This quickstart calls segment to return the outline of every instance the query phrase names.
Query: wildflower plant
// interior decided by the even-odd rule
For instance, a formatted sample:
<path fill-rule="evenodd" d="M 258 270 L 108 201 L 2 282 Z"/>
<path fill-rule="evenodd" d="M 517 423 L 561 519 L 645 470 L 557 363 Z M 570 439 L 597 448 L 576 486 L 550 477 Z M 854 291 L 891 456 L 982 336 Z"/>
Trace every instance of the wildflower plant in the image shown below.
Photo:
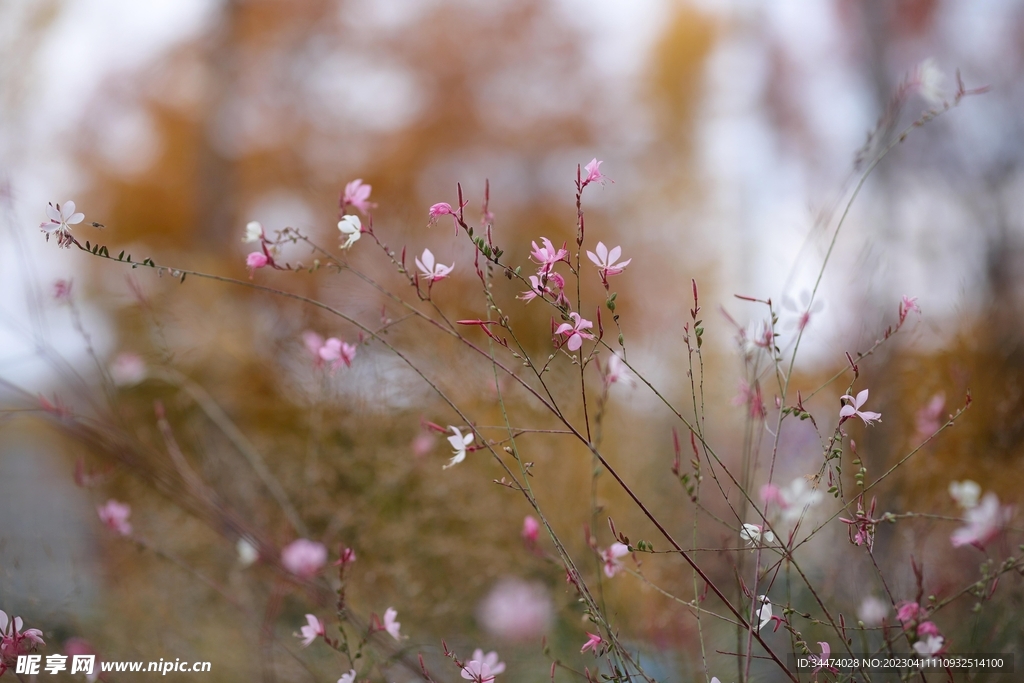
<path fill-rule="evenodd" d="M 885 398 L 871 392 L 861 375 L 875 353 L 921 313 L 914 297 L 897 302 L 898 324 L 880 331 L 876 342 L 838 359 L 830 380 L 806 387 L 796 370 L 801 341 L 822 308 L 819 289 L 850 208 L 871 172 L 908 133 L 973 94 L 962 85 L 945 98 L 933 64 L 923 64 L 902 88 L 903 97 L 915 87 L 935 106 L 897 135 L 873 136 L 858 158 L 857 173 L 834 227 L 813 288 L 787 307 L 796 319 L 782 332 L 774 299 L 738 294 L 738 301 L 760 322 L 735 325 L 743 375 L 738 398 L 748 435 L 738 463 L 712 442 L 705 389 L 705 305 L 695 279 L 690 284 L 682 346 L 687 365 L 688 397 L 682 402 L 636 360 L 620 318 L 630 310 L 611 287 L 639 268 L 642 257 L 604 235 L 596 241 L 585 221 L 585 198 L 609 181 L 596 159 L 575 169 L 575 238 L 560 245 L 545 235 L 513 249 L 501 239 L 485 196 L 481 224 L 472 224 L 461 185 L 455 203 L 437 202 L 427 209 L 429 225 L 451 218 L 456 238 L 473 250 L 472 264 L 442 265 L 441 233 L 423 228 L 414 244 L 397 250 L 374 224 L 370 185 L 354 179 L 340 192 L 338 230 L 326 243 L 293 226 L 270 233 L 254 221 L 241 230 L 241 241 L 257 247 L 243 259 L 249 279 L 204 272 L 113 251 L 76 227 L 85 220 L 72 201 L 46 207 L 45 236 L 117 266 L 178 278 L 205 278 L 318 310 L 351 333 L 326 338 L 311 330 L 293 340 L 321 381 L 341 381 L 384 354 L 408 368 L 444 407 L 424 422 L 417 455 L 448 477 L 486 459 L 497 474 L 474 486 L 474 496 L 516 495 L 523 543 L 538 570 L 563 579 L 579 621 L 567 652 L 543 651 L 551 657 L 551 680 L 659 681 L 637 640 L 620 625 L 607 597 L 620 583 L 637 582 L 668 594 L 695 631 L 703 680 L 752 680 L 756 672 L 773 671 L 774 680 L 803 680 L 785 653 L 808 654 L 818 680 L 885 680 L 865 672 L 839 672 L 828 658 L 858 652 L 931 654 L 971 645 L 954 642 L 942 614 L 956 601 L 973 595 L 979 606 L 992 599 L 1001 576 L 1024 573 L 1024 556 L 1003 552 L 1015 510 L 965 482 L 950 485 L 963 514 L 940 516 L 957 551 L 989 552 L 978 576 L 961 589 L 925 597 L 926 574 L 905 549 L 895 549 L 913 569 L 912 585 L 887 579 L 875 554 L 880 528 L 913 520 L 917 513 L 889 513 L 877 494 L 896 470 L 921 452 L 919 443 L 886 472 L 870 472 L 849 435 L 891 422 Z M 325 647 L 336 652 L 338 681 L 389 680 L 397 667 L 423 681 L 512 679 L 498 653 L 478 648 L 464 659 L 442 641 L 446 663 L 428 665 L 422 652 L 430 647 L 382 590 L 370 615 L 353 607 L 348 594 L 351 573 L 361 571 L 354 550 L 343 545 L 335 552 L 314 536 L 285 491 L 241 431 L 229 423 L 224 430 L 278 506 L 282 523 L 261 529 L 239 512 L 188 463 L 161 408 L 155 422 L 170 463 L 152 480 L 180 492 L 183 507 L 217 513 L 218 528 L 246 571 L 263 564 L 276 574 L 274 596 L 263 620 L 266 634 L 287 618 L 279 603 L 286 594 L 311 610 L 285 627 L 309 653 Z M 606 447 L 604 436 L 613 391 L 647 392 L 671 420 L 672 454 L 651 454 L 679 486 L 678 510 L 656 510 L 638 495 L 625 454 Z M 571 540 L 533 484 L 541 476 L 535 439 L 542 435 L 576 445 L 560 455 L 587 458 L 592 471 L 583 549 Z M 807 562 L 808 548 L 846 542 L 843 550 L 865 558 L 877 571 L 873 584 L 851 591 L 857 599 L 830 603 Z M 279 287 L 278 277 L 334 274 L 372 287 L 386 302 L 379 316 Z M 421 362 L 392 330 L 413 322 L 440 338 L 454 340 L 464 360 L 448 376 Z M 821 457 L 793 480 L 781 479 L 782 427 L 792 421 L 808 422 L 819 440 Z M 99 519 L 114 535 L 167 558 L 157 543 L 146 540 L 145 519 L 128 520 L 132 507 L 112 499 L 97 508 Z M 102 441 L 88 418 L 43 398 L 38 408 L 69 432 L 121 455 L 120 465 L 142 471 L 145 463 Z M 473 363 L 486 366 L 500 423 L 485 424 L 480 406 L 460 400 L 451 377 L 468 382 Z M 124 387 L 157 381 L 176 384 L 219 424 L 227 418 L 200 387 L 166 369 L 142 367 Z M 42 634 L 0 613 L 4 638 L 0 674 L 15 653 L 43 645 Z M 944 396 L 921 421 L 929 441 L 958 421 L 971 404 L 970 394 L 943 418 Z M 463 319 L 436 300 L 434 287 L 462 290 L 477 316 Z M 687 571 L 686 592 L 670 592 L 653 585 L 651 567 Z M 537 331 L 521 321 L 527 304 L 550 320 L 543 349 L 528 341 Z M 598 501 L 598 476 L 610 478 L 626 507 L 606 508 Z M 513 396 L 524 397 L 539 424 L 521 425 Z M 432 459 L 433 435 L 451 448 L 447 464 Z M 555 378 L 570 378 L 575 394 L 568 399 Z M 585 296 L 588 280 L 604 291 L 597 301 Z M 309 263 L 291 259 L 297 246 L 309 254 Z M 722 541 L 710 549 L 700 544 L 713 536 Z M 770 436 L 766 450 L 759 445 L 761 432 Z"/>

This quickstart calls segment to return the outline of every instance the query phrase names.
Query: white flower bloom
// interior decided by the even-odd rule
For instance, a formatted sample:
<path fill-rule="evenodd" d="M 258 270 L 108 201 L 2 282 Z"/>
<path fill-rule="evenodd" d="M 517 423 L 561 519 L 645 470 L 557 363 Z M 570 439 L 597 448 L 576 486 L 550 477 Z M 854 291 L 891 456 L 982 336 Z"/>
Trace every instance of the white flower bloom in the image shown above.
<path fill-rule="evenodd" d="M 798 477 L 791 482 L 789 486 L 779 492 L 784 503 L 782 517 L 787 523 L 794 523 L 802 517 L 805 511 L 821 502 L 824 496 L 820 491 L 813 489 L 805 477 Z"/>
<path fill-rule="evenodd" d="M 446 469 L 462 462 L 466 456 L 466 448 L 474 439 L 474 435 L 471 430 L 464 437 L 458 428 L 453 426 L 449 426 L 454 435 L 448 437 L 449 442 L 453 448 L 453 455 L 448 464 L 442 468 Z"/>
<path fill-rule="evenodd" d="M 75 242 L 71 234 L 70 226 L 80 223 L 84 220 L 84 214 L 75 210 L 75 202 L 68 200 L 63 205 L 48 203 L 46 209 L 47 221 L 40 224 L 40 229 L 46 236 L 47 242 L 52 234 L 56 236 L 60 248 L 66 248 Z"/>
<path fill-rule="evenodd" d="M 355 683 L 357 672 L 353 669 L 346 673 L 340 678 L 337 683 Z"/>
<path fill-rule="evenodd" d="M 759 622 L 758 627 L 758 631 L 771 621 L 773 615 L 772 606 L 768 598 L 764 595 L 759 595 L 758 599 L 762 604 L 755 614 Z"/>
<path fill-rule="evenodd" d="M 415 263 L 420 270 L 424 278 L 430 281 L 438 281 L 444 278 L 452 272 L 454 265 L 448 266 L 435 262 L 435 257 L 429 249 L 424 249 L 422 256 L 415 258 Z"/>
<path fill-rule="evenodd" d="M 924 640 L 920 640 L 914 643 L 913 648 L 921 657 L 929 657 L 939 652 L 942 648 L 944 644 L 944 640 L 943 636 L 931 635 Z"/>
<path fill-rule="evenodd" d="M 350 249 L 353 244 L 360 239 L 362 230 L 361 221 L 358 216 L 350 215 L 346 215 L 338 223 L 338 229 L 341 231 L 342 235 L 347 237 L 346 241 L 341 245 L 341 249 L 345 250 Z"/>
<path fill-rule="evenodd" d="M 236 549 L 239 563 L 243 568 L 251 566 L 259 557 L 258 551 L 254 544 L 245 538 L 239 538 L 236 545 Z"/>
<path fill-rule="evenodd" d="M 887 615 L 889 611 L 889 607 L 885 602 L 874 596 L 867 596 L 863 600 L 857 612 L 858 618 L 867 626 L 878 626 Z"/>
<path fill-rule="evenodd" d="M 242 241 L 247 243 L 260 242 L 264 234 L 263 226 L 258 221 L 251 221 L 246 226 L 246 234 Z"/>
<path fill-rule="evenodd" d="M 762 543 L 762 539 L 766 543 L 773 543 L 775 539 L 774 534 L 770 531 L 763 531 L 762 527 L 758 525 L 748 523 L 743 525 L 740 531 L 740 537 L 752 547 L 756 547 Z"/>
<path fill-rule="evenodd" d="M 949 492 L 951 496 L 962 509 L 969 510 L 977 506 L 980 498 L 981 488 L 979 484 L 971 480 L 965 480 L 961 482 L 951 482 L 949 486 Z"/>
<path fill-rule="evenodd" d="M 945 99 L 945 93 L 944 89 L 945 75 L 932 58 L 927 58 L 918 66 L 917 73 L 917 79 L 921 95 L 926 100 L 933 105 L 941 105 Z"/>

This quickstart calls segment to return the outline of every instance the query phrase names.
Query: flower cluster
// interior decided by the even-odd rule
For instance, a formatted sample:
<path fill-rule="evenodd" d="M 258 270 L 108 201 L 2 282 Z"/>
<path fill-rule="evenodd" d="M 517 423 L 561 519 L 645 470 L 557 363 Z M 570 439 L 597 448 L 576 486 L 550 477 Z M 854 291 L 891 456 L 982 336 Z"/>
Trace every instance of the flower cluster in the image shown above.
<path fill-rule="evenodd" d="M 0 677 L 10 667 L 15 665 L 18 657 L 34 650 L 37 646 L 45 644 L 40 630 L 34 628 L 24 629 L 23 619 L 19 616 L 9 618 L 6 612 L 0 610 Z"/>
<path fill-rule="evenodd" d="M 357 349 L 355 345 L 349 344 L 334 337 L 325 339 L 315 332 L 307 331 L 303 333 L 303 342 L 307 349 L 313 356 L 315 364 L 319 367 L 325 365 L 329 366 L 332 372 L 343 366 L 350 368 L 355 358 Z"/>

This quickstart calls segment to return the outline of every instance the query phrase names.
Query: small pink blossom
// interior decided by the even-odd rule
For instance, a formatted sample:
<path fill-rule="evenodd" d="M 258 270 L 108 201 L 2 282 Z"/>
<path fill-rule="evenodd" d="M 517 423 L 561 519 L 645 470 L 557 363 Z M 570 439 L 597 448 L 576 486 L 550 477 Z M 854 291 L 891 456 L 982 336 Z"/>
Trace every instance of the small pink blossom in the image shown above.
<path fill-rule="evenodd" d="M 780 488 L 774 484 L 764 484 L 760 489 L 760 495 L 763 501 L 769 504 L 774 503 L 784 508 L 788 506 Z"/>
<path fill-rule="evenodd" d="M 435 262 L 435 257 L 429 249 L 424 249 L 422 256 L 415 259 L 416 264 L 425 279 L 432 282 L 442 280 L 452 272 L 454 265 L 448 266 Z"/>
<path fill-rule="evenodd" d="M 42 632 L 38 629 L 24 629 L 24 624 L 22 618 L 18 616 L 11 618 L 4 611 L 0 610 L 0 676 L 2 676 L 7 667 L 15 665 L 18 657 L 31 651 L 40 645 L 45 645 Z"/>
<path fill-rule="evenodd" d="M 417 458 L 421 458 L 429 454 L 435 447 L 437 439 L 434 435 L 427 431 L 421 431 L 413 440 L 411 444 L 411 448 L 413 455 Z"/>
<path fill-rule="evenodd" d="M 619 542 L 612 544 L 609 548 L 601 552 L 601 557 L 603 561 L 603 569 L 606 576 L 610 578 L 614 577 L 624 566 L 620 558 L 629 554 L 629 550 L 628 546 Z"/>
<path fill-rule="evenodd" d="M 315 615 L 306 613 L 307 625 L 300 627 L 301 634 L 295 635 L 302 638 L 302 647 L 307 647 L 318 638 L 325 635 L 325 625 Z"/>
<path fill-rule="evenodd" d="M 462 677 L 475 683 L 491 683 L 497 675 L 505 671 L 505 664 L 499 661 L 498 653 L 492 651 L 485 655 L 481 649 L 476 649 L 471 659 L 465 664 L 461 674 Z"/>
<path fill-rule="evenodd" d="M 936 393 L 930 400 L 928 404 L 920 409 L 916 414 L 915 419 L 917 436 L 923 438 L 929 436 L 939 430 L 942 425 L 941 417 L 945 406 L 945 393 Z"/>
<path fill-rule="evenodd" d="M 72 280 L 58 279 L 53 286 L 53 297 L 56 302 L 65 302 L 71 299 L 72 284 Z"/>
<path fill-rule="evenodd" d="M 835 668 L 828 665 L 828 661 L 830 658 L 831 651 L 829 643 L 821 641 L 817 644 L 821 647 L 821 654 L 817 655 L 811 654 L 810 657 L 814 663 L 815 667 L 812 673 L 816 674 L 823 669 L 831 671 L 835 671 Z"/>
<path fill-rule="evenodd" d="M 630 372 L 624 361 L 617 354 L 613 353 L 608 358 L 607 364 L 604 370 L 604 382 L 609 385 L 624 381 L 628 383 L 632 386 L 636 385 L 630 374 Z"/>
<path fill-rule="evenodd" d="M 356 554 L 353 548 L 347 547 L 341 547 L 338 560 L 333 563 L 334 566 L 347 566 L 354 563 L 356 560 Z"/>
<path fill-rule="evenodd" d="M 539 522 L 532 516 L 526 516 L 524 519 L 521 535 L 524 541 L 527 545 L 532 547 L 537 541 L 539 536 L 540 526 Z"/>
<path fill-rule="evenodd" d="M 611 179 L 604 175 L 600 170 L 600 165 L 604 162 L 599 160 L 595 156 L 592 161 L 586 164 L 584 168 L 587 174 L 582 183 L 582 188 L 594 182 L 597 182 L 603 184 L 605 181 L 612 182 Z"/>
<path fill-rule="evenodd" d="M 942 635 L 935 623 L 931 621 L 926 621 L 919 624 L 917 628 L 917 633 L 919 637 L 924 636 L 929 636 Z"/>
<path fill-rule="evenodd" d="M 383 622 L 384 629 L 396 640 L 401 640 L 400 629 L 401 623 L 396 621 L 397 617 L 397 610 L 391 607 L 388 607 L 385 612 Z"/>
<path fill-rule="evenodd" d="M 130 387 L 141 383 L 147 377 L 147 368 L 142 358 L 136 354 L 127 352 L 122 352 L 115 357 L 109 368 L 110 378 L 117 387 Z"/>
<path fill-rule="evenodd" d="M 433 226 L 441 216 L 448 215 L 452 216 L 456 235 L 458 235 L 459 228 L 458 215 L 453 209 L 451 205 L 445 202 L 441 202 L 431 206 L 429 210 L 429 221 L 428 226 Z"/>
<path fill-rule="evenodd" d="M 916 302 L 917 302 L 917 297 L 910 297 L 906 295 L 903 295 L 899 306 L 899 323 L 902 324 L 911 311 L 921 314 L 921 310 Z"/>
<path fill-rule="evenodd" d="M 110 499 L 103 505 L 97 507 L 97 512 L 100 519 L 107 527 L 119 534 L 126 536 L 132 534 L 132 527 L 128 520 L 131 513 L 130 505 Z"/>
<path fill-rule="evenodd" d="M 284 548 L 281 555 L 281 563 L 287 571 L 300 578 L 307 579 L 316 575 L 327 562 L 328 552 L 323 544 L 302 538 L 294 541 Z"/>
<path fill-rule="evenodd" d="M 855 416 L 860 418 L 866 426 L 875 421 L 880 421 L 881 414 L 869 411 L 861 411 L 860 409 L 868 399 L 869 389 L 864 389 L 857 394 L 856 398 L 850 395 L 842 395 L 841 400 L 850 400 L 850 404 L 844 405 L 841 409 L 840 414 L 840 418 L 849 418 Z"/>
<path fill-rule="evenodd" d="M 588 650 L 592 650 L 596 656 L 598 653 L 598 647 L 603 641 L 600 635 L 587 632 L 588 639 L 587 641 L 580 650 L 581 654 Z"/>
<path fill-rule="evenodd" d="M 543 298 L 545 294 L 549 294 L 553 295 L 554 293 L 547 285 L 543 283 L 540 277 L 535 275 L 528 276 L 531 287 L 531 289 L 520 294 L 517 298 L 522 300 L 528 303 L 535 298 L 539 297 Z"/>
<path fill-rule="evenodd" d="M 316 362 L 319 364 L 322 360 L 320 356 L 320 350 L 324 344 L 324 338 L 320 335 L 312 331 L 306 330 L 302 335 L 304 345 L 311 354 Z"/>
<path fill-rule="evenodd" d="M 533 248 L 531 252 L 531 256 L 540 267 L 538 271 L 538 275 L 545 275 L 551 272 L 554 264 L 568 258 L 568 250 L 563 247 L 556 249 L 548 238 L 541 237 L 542 246 L 538 246 L 535 240 L 531 242 Z"/>
<path fill-rule="evenodd" d="M 345 206 L 352 206 L 365 215 L 368 215 L 369 211 L 377 205 L 368 201 L 372 189 L 372 185 L 364 184 L 360 178 L 347 183 L 342 197 L 341 206 L 343 210 Z"/>
<path fill-rule="evenodd" d="M 598 242 L 596 249 L 596 254 L 588 250 L 587 253 L 588 258 L 600 269 L 602 280 L 606 280 L 608 277 L 621 274 L 627 266 L 631 263 L 632 258 L 622 262 L 617 262 L 622 253 L 621 246 L 616 246 L 610 250 L 605 246 L 603 242 Z"/>
<path fill-rule="evenodd" d="M 324 361 L 331 364 L 331 369 L 336 370 L 343 365 L 350 368 L 357 352 L 357 347 L 342 341 L 336 338 L 332 337 L 327 339 L 318 351 L 319 357 Z"/>
<path fill-rule="evenodd" d="M 246 264 L 251 273 L 258 269 L 264 268 L 268 265 L 269 261 L 268 257 L 263 252 L 251 252 L 246 258 Z"/>
<path fill-rule="evenodd" d="M 556 330 L 556 334 L 568 336 L 567 345 L 569 350 L 575 352 L 581 348 L 584 339 L 594 339 L 594 335 L 585 331 L 592 328 L 594 324 L 590 321 L 581 317 L 578 313 L 573 312 L 568 315 L 573 322 L 562 323 Z"/>
<path fill-rule="evenodd" d="M 756 380 L 752 388 L 745 379 L 740 379 L 738 383 L 738 392 L 731 401 L 732 405 L 737 406 L 741 406 L 746 405 L 748 409 L 748 414 L 752 419 L 759 420 L 763 419 L 767 414 L 760 385 Z"/>
<path fill-rule="evenodd" d="M 978 505 L 968 510 L 964 514 L 966 525 L 953 532 L 951 540 L 953 546 L 958 547 L 969 544 L 981 549 L 999 535 L 1003 528 L 1010 520 L 1012 516 L 1012 508 L 1008 506 L 1001 506 L 995 493 L 990 492 L 985 494 Z"/>
<path fill-rule="evenodd" d="M 487 632 L 503 640 L 516 641 L 531 641 L 544 632 L 550 625 L 553 613 L 552 602 L 547 588 L 540 582 L 526 582 L 517 578 L 508 577 L 498 581 L 479 604 L 477 610 L 477 618 Z"/>
<path fill-rule="evenodd" d="M 918 602 L 906 601 L 902 601 L 896 605 L 897 611 L 897 618 L 905 628 L 908 623 L 916 621 L 920 613 L 920 608 Z"/>
<path fill-rule="evenodd" d="M 49 203 L 46 208 L 47 221 L 40 224 L 40 229 L 46 236 L 47 242 L 51 235 L 55 236 L 60 248 L 69 248 L 74 242 L 70 226 L 80 223 L 84 220 L 84 214 L 75 210 L 75 202 L 69 200 L 62 205 Z"/>

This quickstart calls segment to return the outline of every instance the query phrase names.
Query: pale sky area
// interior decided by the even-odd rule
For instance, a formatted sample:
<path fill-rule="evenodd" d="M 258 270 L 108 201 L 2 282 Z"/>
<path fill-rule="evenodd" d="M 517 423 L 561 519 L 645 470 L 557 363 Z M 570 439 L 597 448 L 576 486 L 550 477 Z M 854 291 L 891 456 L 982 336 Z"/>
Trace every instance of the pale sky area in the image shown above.
<path fill-rule="evenodd" d="M 837 49 L 839 20 L 832 3 L 701 0 L 694 5 L 719 17 L 729 28 L 711 56 L 706 77 L 709 89 L 698 124 L 697 155 L 712 194 L 706 214 L 694 220 L 715 234 L 713 245 L 727 289 L 764 296 L 796 295 L 811 285 L 822 252 L 815 245 L 802 255 L 804 267 L 792 269 L 811 227 L 814 209 L 828 203 L 846 175 L 853 153 L 879 115 L 861 71 L 850 68 L 856 58 Z M 77 196 L 84 182 L 63 151 L 78 122 L 78 107 L 109 74 L 141 64 L 201 29 L 214 11 L 210 0 L 72 0 L 65 3 L 29 58 L 18 58 L 17 41 L 31 2 L 9 3 L 0 10 L 0 39 L 11 56 L 1 78 L 15 85 L 1 101 L 0 166 L 12 193 L 0 250 L 0 315 L 0 373 L 31 386 L 45 376 L 28 341 L 26 302 L 33 296 L 46 303 L 54 278 L 73 276 L 78 258 L 44 243 L 36 229 L 47 201 L 74 199 L 90 219 L 88 197 Z M 904 229 L 877 253 L 863 240 L 880 228 L 867 197 L 853 214 L 831 276 L 823 283 L 823 328 L 850 317 L 851 309 L 873 295 L 894 312 L 900 293 L 917 294 L 926 313 L 938 317 L 968 303 L 963 290 L 981 259 L 978 243 L 960 233 L 966 217 L 921 179 L 907 188 L 895 211 Z M 665 0 L 604 1 L 561 0 L 566 16 L 582 24 L 590 36 L 592 65 L 607 75 L 608 86 L 628 94 L 671 4 Z M 935 55 L 944 71 L 961 65 L 967 77 L 982 81 L 1012 35 L 1001 29 L 1013 3 L 988 0 L 961 4 L 943 15 L 948 24 L 938 31 L 949 39 L 948 54 Z M 812 130 L 820 163 L 812 169 L 781 147 L 762 108 L 770 36 L 782 36 L 804 80 L 793 93 Z M 988 118 L 999 113 L 971 105 L 971 115 L 952 114 L 961 143 L 981 155 L 999 153 Z M 414 21 L 419 0 L 368 0 L 355 16 L 368 23 Z M 117 163 L 119 145 L 135 153 L 148 145 L 146 122 L 127 112 L 117 121 L 111 141 L 111 163 Z M 69 332 L 67 316 L 45 303 L 49 329 L 61 353 L 82 361 L 80 342 Z M 95 315 L 87 312 L 100 356 L 114 353 Z M 951 246 L 923 255 L 910 249 L 938 232 Z M 832 357 L 838 348 L 811 333 L 806 350 L 812 355 Z M 923 44 L 918 53 L 905 54 L 907 69 L 931 54 Z M 871 281 L 857 283 L 852 274 L 861 272 Z M 744 314 L 731 300 L 728 309 Z"/>

